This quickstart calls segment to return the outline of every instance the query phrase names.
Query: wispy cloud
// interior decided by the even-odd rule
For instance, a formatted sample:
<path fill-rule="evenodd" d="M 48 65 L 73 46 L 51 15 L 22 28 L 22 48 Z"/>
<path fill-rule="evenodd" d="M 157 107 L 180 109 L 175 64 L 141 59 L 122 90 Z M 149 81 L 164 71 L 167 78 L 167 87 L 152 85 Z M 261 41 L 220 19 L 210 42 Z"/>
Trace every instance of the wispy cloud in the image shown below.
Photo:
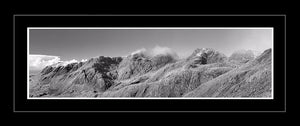
<path fill-rule="evenodd" d="M 162 47 L 157 45 L 157 46 L 154 47 L 150 52 L 150 53 L 152 56 L 161 55 L 171 55 L 175 57 L 177 57 L 177 53 L 171 49 L 167 47 Z"/>
<path fill-rule="evenodd" d="M 139 49 L 131 53 L 131 55 L 142 53 L 142 54 L 153 57 L 153 56 L 162 55 L 170 55 L 175 58 L 177 59 L 178 57 L 177 53 L 171 49 L 167 47 L 163 47 L 158 45 L 153 48 L 149 50 L 148 50 L 144 48 Z"/>

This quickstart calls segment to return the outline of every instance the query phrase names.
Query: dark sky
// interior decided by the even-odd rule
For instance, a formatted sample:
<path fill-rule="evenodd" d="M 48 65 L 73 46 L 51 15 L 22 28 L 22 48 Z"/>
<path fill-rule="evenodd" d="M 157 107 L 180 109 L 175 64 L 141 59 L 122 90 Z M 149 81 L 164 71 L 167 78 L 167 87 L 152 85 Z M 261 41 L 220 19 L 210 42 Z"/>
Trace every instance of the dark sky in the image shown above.
<path fill-rule="evenodd" d="M 156 47 L 154 46 L 168 47 L 177 52 L 179 56 L 185 56 L 189 55 L 197 48 L 213 48 L 223 53 L 228 56 L 234 51 L 242 49 L 248 49 L 262 51 L 268 48 L 272 48 L 272 29 L 178 29 L 104 29 L 32 29 L 30 31 L 30 54 L 50 55 L 59 56 L 63 61 L 68 60 L 75 59 L 79 61 L 82 59 L 87 59 L 101 55 L 106 56 L 125 56 L 136 50 L 143 48 L 150 49 Z"/>

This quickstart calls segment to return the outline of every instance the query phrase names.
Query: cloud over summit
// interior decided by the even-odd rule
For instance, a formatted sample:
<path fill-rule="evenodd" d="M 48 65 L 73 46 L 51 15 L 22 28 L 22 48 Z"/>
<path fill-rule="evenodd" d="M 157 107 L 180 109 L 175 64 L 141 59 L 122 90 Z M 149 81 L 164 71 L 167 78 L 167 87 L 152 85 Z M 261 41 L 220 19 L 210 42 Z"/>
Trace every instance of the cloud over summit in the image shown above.
<path fill-rule="evenodd" d="M 158 45 L 153 48 L 149 50 L 148 50 L 144 48 L 142 48 L 131 53 L 131 55 L 138 54 L 140 53 L 147 56 L 153 57 L 159 55 L 169 55 L 176 59 L 178 58 L 178 56 L 176 52 L 171 49 L 167 47 L 158 46 Z"/>
<path fill-rule="evenodd" d="M 171 49 L 167 47 L 155 46 L 157 47 L 155 47 L 151 50 L 151 54 L 152 56 L 161 55 L 170 55 L 176 57 L 178 57 L 176 52 Z"/>

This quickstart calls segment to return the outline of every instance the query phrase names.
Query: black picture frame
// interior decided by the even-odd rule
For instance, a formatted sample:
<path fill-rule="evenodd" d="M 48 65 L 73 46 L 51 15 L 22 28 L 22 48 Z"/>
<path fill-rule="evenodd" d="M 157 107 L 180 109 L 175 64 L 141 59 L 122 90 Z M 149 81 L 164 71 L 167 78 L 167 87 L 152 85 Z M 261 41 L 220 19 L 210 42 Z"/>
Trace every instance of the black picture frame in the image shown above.
<path fill-rule="evenodd" d="M 99 113 L 130 112 L 137 113 L 141 112 L 150 113 L 175 113 L 193 113 L 238 112 L 244 112 L 248 113 L 259 112 L 286 112 L 286 75 L 285 66 L 286 62 L 285 58 L 286 50 L 286 15 L 282 14 L 260 15 L 241 14 L 237 15 L 210 15 L 184 14 L 180 15 L 172 14 L 120 14 L 100 14 L 102 15 L 92 14 L 88 15 L 82 14 L 21 14 L 13 14 L 13 50 L 14 54 L 13 61 L 13 112 L 17 113 L 32 112 L 41 112 L 48 113 L 59 112 L 67 113 L 71 112 L 88 113 Z M 274 99 L 262 100 L 248 100 L 242 99 L 238 100 L 232 99 L 228 100 L 224 99 L 219 99 L 215 100 L 211 99 L 189 100 L 184 99 L 180 100 L 151 100 L 147 99 L 131 100 L 90 99 L 84 100 L 53 100 L 49 99 L 45 100 L 39 100 L 27 99 L 27 27 L 274 27 L 274 33 Z"/>

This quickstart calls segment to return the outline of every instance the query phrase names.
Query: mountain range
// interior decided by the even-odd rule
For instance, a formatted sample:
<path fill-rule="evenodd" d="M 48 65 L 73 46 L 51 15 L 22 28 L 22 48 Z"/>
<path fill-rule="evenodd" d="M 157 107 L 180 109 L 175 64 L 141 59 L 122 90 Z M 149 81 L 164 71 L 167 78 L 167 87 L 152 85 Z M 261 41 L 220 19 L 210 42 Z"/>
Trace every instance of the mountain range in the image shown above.
<path fill-rule="evenodd" d="M 45 67 L 42 71 L 35 75 L 30 75 L 29 92 L 29 97 L 229 97 L 272 97 L 272 50 L 268 49 L 259 54 L 249 50 L 240 50 L 235 52 L 229 57 L 211 48 L 199 48 L 193 51 L 189 57 L 180 59 L 172 54 L 161 54 L 151 55 L 141 52 L 133 53 L 125 57 L 109 57 L 101 56 L 90 59 L 86 61 L 70 63 L 71 64 L 56 64 Z"/>

